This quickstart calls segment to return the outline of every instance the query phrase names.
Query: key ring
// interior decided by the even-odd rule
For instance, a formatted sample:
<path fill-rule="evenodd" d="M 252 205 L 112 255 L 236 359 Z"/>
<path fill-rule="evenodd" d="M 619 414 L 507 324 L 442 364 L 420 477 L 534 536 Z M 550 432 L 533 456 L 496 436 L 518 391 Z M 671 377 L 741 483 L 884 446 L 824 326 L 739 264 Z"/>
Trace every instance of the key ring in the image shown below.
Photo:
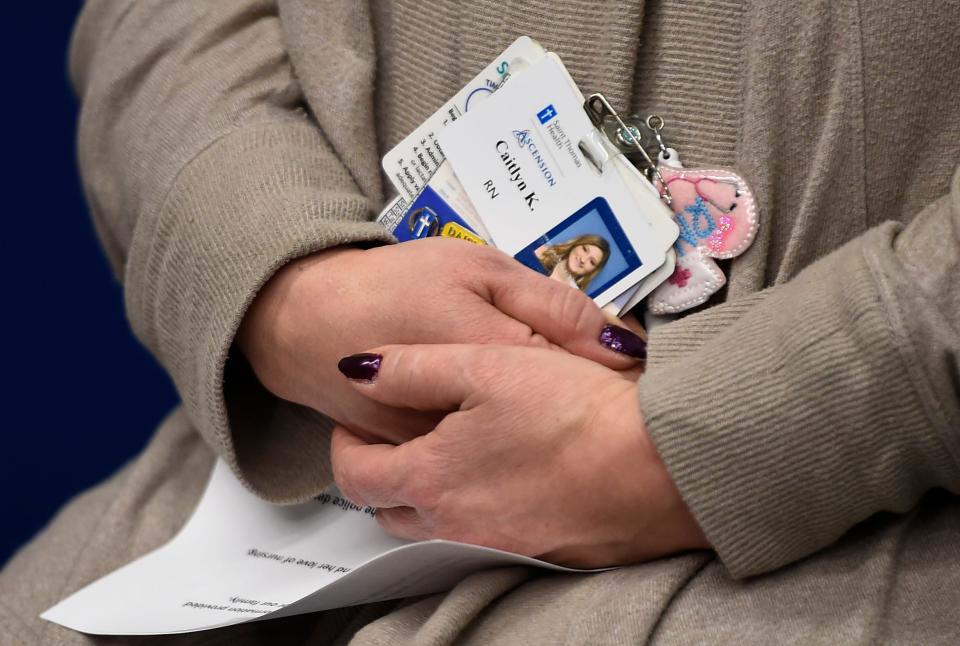
<path fill-rule="evenodd" d="M 671 155 L 661 135 L 661 131 L 665 124 L 663 118 L 658 115 L 652 114 L 647 117 L 645 122 L 647 127 L 653 132 L 658 146 L 663 159 L 670 159 Z"/>
<path fill-rule="evenodd" d="M 588 96 L 584 106 L 587 113 L 596 127 L 601 127 L 605 116 L 610 116 L 615 120 L 619 127 L 617 131 L 617 139 L 626 145 L 631 147 L 642 155 L 650 171 L 658 180 L 662 188 L 661 199 L 668 205 L 672 205 L 672 197 L 668 187 L 658 167 L 640 143 L 639 131 L 635 126 L 631 128 L 612 107 L 603 94 L 596 93 Z M 660 139 L 660 145 L 664 145 Z"/>

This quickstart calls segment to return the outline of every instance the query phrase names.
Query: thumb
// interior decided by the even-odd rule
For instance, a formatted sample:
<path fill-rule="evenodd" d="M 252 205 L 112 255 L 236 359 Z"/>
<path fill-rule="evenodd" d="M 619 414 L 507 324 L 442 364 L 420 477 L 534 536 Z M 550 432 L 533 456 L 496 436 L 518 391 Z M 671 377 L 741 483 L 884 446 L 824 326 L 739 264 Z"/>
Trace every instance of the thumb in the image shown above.
<path fill-rule="evenodd" d="M 372 352 L 347 356 L 340 360 L 337 367 L 366 397 L 389 406 L 428 411 L 447 411 L 460 409 L 462 405 L 477 389 L 473 376 L 477 372 L 472 369 L 480 353 L 499 351 L 496 346 L 430 344 L 426 345 L 398 345 L 382 347 Z"/>
<path fill-rule="evenodd" d="M 643 339 L 624 326 L 613 324 L 599 307 L 583 291 L 532 271 L 512 260 L 510 271 L 497 272 L 488 285 L 491 303 L 505 314 L 527 325 L 535 332 L 571 353 L 590 359 L 617 370 L 627 369 L 646 359 L 646 344 Z"/>

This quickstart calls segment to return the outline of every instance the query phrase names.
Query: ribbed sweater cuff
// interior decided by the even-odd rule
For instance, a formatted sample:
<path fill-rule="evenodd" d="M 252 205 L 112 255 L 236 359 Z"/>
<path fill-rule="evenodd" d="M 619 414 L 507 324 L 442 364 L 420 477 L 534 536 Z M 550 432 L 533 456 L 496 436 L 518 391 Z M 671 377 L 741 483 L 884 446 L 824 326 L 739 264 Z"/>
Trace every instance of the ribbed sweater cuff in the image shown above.
<path fill-rule="evenodd" d="M 650 367 L 639 383 L 639 395 L 650 433 L 685 500 L 731 574 L 739 578 L 775 569 L 830 544 L 854 524 L 880 510 L 906 511 L 930 485 L 931 474 L 948 469 L 950 460 L 926 416 L 915 386 L 911 384 L 889 320 L 864 255 L 865 246 L 890 249 L 894 228 L 887 226 L 856 240 L 811 266 L 789 283 L 764 292 L 763 299 L 678 361 L 658 360 L 662 348 L 668 352 L 684 340 L 665 325 L 650 336 Z"/>
<path fill-rule="evenodd" d="M 669 324 L 654 326 L 650 332 L 652 346 L 648 354 L 647 371 L 673 364 L 688 355 L 695 353 L 708 341 L 729 327 L 764 300 L 770 291 L 762 291 L 750 294 L 743 298 L 715 305 L 709 308 L 673 321 Z"/>
<path fill-rule="evenodd" d="M 325 248 L 362 241 L 390 242 L 392 238 L 378 225 L 367 221 L 369 205 L 314 126 L 304 120 L 248 126 L 222 138 L 204 150 L 179 173 L 157 217 L 142 218 L 135 233 L 126 278 L 127 311 L 135 330 L 171 374 L 194 426 L 257 494 L 280 503 L 308 498 L 330 483 L 328 426 L 320 416 L 268 395 L 239 356 L 230 357 L 233 340 L 244 313 L 261 286 L 286 262 Z"/>

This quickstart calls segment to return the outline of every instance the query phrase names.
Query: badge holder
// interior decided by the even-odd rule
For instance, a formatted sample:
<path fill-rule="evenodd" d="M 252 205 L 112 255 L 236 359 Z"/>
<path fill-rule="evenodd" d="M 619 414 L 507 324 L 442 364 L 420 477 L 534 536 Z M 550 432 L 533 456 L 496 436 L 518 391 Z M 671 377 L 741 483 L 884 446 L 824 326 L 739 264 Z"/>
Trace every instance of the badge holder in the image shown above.
<path fill-rule="evenodd" d="M 470 177 L 469 156 L 442 142 L 457 140 L 449 128 L 505 87 L 513 87 L 515 79 L 544 69 L 543 60 L 550 57 L 559 65 L 577 101 L 566 106 L 565 115 L 582 107 L 588 119 L 571 140 L 597 181 L 574 169 L 585 186 L 613 186 L 618 175 L 632 199 L 621 196 L 616 217 L 638 234 L 630 209 L 646 224 L 644 271 L 637 271 L 634 286 L 625 279 L 610 289 L 601 301 L 609 314 L 621 315 L 646 298 L 649 312 L 672 315 L 703 303 L 727 282 L 715 259 L 731 258 L 743 252 L 753 240 L 758 224 L 755 198 L 741 177 L 728 169 L 686 169 L 679 163 L 679 155 L 662 140 L 663 119 L 655 115 L 645 118 L 620 116 L 602 93 L 583 97 L 557 56 L 548 52 L 527 37 L 518 39 L 468 85 L 384 157 L 383 168 L 401 196 L 391 202 L 378 219 L 402 240 L 437 235 L 456 237 L 479 244 L 497 242 L 506 251 L 536 269 L 541 263 L 521 259 L 527 249 L 516 248 L 502 217 L 481 204 L 485 197 L 478 188 L 477 177 Z M 543 232 L 543 244 L 532 246 L 536 261 L 549 240 L 562 238 L 559 224 Z M 474 124 L 493 119 L 492 108 L 480 107 L 481 117 L 472 118 Z M 526 221 L 528 213 L 511 215 L 510 223 Z M 496 118 L 513 121 L 515 116 L 505 114 Z M 571 196 L 569 202 L 581 203 L 582 197 Z M 507 94 L 525 96 L 519 88 Z M 569 204 L 550 206 L 561 211 Z"/>

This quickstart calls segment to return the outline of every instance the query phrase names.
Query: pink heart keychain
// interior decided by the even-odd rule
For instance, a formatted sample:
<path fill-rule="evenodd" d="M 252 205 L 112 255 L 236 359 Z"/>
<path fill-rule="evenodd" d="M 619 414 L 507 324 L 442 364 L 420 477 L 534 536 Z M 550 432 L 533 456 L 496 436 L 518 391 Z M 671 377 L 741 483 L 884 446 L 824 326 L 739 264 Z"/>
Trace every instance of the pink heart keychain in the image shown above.
<path fill-rule="evenodd" d="M 677 256 L 676 266 L 672 275 L 652 292 L 647 301 L 648 311 L 657 315 L 678 313 L 704 303 L 726 283 L 726 277 L 714 259 L 734 258 L 747 249 L 754 239 L 759 225 L 755 197 L 747 184 L 736 172 L 724 169 L 703 169 L 689 170 L 682 167 L 676 150 L 661 146 L 656 184 L 662 195 L 665 187 L 671 198 L 671 208 L 681 233 L 674 245 Z"/>
<path fill-rule="evenodd" d="M 729 169 L 685 169 L 680 162 L 677 151 L 666 146 L 662 136 L 664 121 L 659 115 L 649 115 L 644 119 L 638 115 L 631 116 L 629 126 L 615 111 L 603 95 L 593 93 L 584 104 L 595 126 L 602 128 L 609 139 L 625 154 L 639 154 L 664 202 L 671 206 L 680 233 L 674 245 L 676 261 L 673 273 L 647 297 L 647 311 L 656 315 L 678 313 L 704 303 L 726 283 L 726 277 L 714 259 L 732 258 L 744 252 L 753 241 L 759 224 L 755 197 L 743 178 Z M 643 145 L 643 125 L 653 134 L 660 152 L 656 164 Z"/>

